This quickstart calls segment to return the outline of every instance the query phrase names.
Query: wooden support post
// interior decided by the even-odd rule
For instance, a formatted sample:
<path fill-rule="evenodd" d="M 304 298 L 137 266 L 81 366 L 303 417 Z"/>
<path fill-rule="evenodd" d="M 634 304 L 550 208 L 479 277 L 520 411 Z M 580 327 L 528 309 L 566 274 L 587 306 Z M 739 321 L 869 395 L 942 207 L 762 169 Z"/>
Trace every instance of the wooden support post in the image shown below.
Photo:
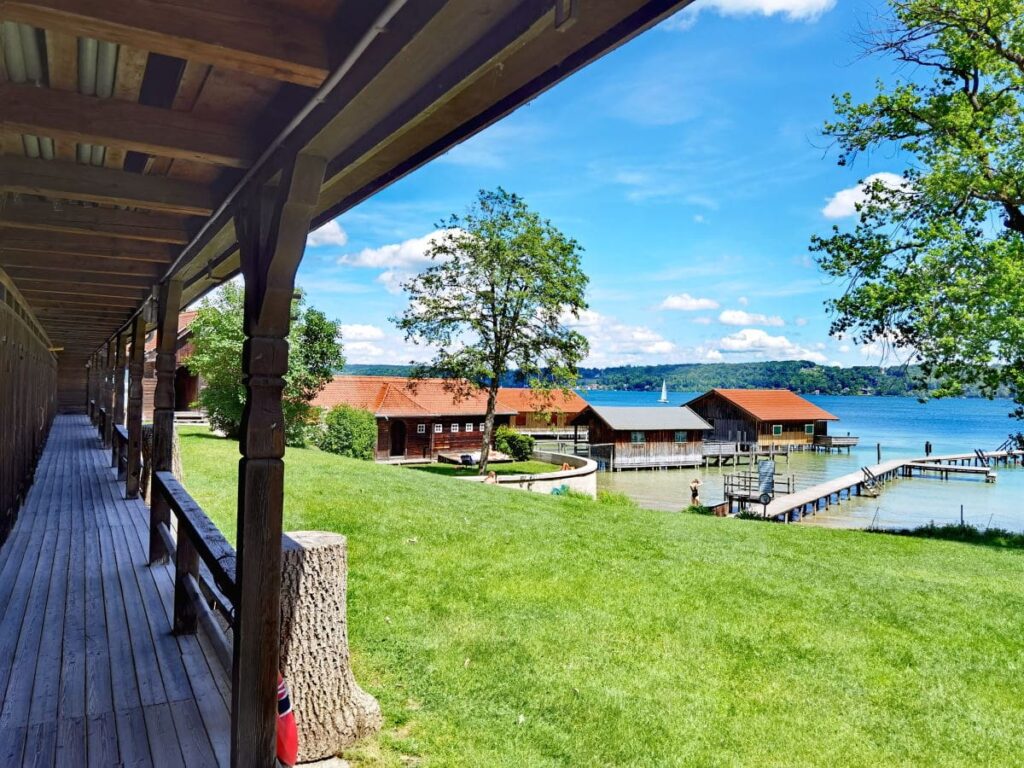
<path fill-rule="evenodd" d="M 113 403 L 111 420 L 113 427 L 122 426 L 125 420 L 125 367 L 126 347 L 128 338 L 126 334 L 120 333 L 116 336 L 115 351 L 115 359 L 112 384 L 113 390 Z M 117 469 L 119 480 L 121 472 L 119 457 L 120 446 L 111 435 L 112 449 L 112 465 Z"/>
<path fill-rule="evenodd" d="M 199 575 L 199 557 L 188 534 L 182 535 L 183 526 L 179 526 L 179 535 L 176 541 L 173 628 L 174 634 L 196 634 L 198 622 L 197 607 L 185 583 L 189 578 L 197 579 Z M 154 499 L 161 494 L 153 494 Z"/>
<path fill-rule="evenodd" d="M 92 364 L 91 359 L 86 364 L 86 376 L 85 399 L 85 406 L 86 412 L 91 421 L 92 415 L 91 401 L 92 397 Z"/>
<path fill-rule="evenodd" d="M 182 286 L 181 280 L 174 279 L 163 282 L 159 288 L 156 370 L 157 381 L 154 396 L 152 472 L 172 470 L 174 429 L 174 385 L 176 361 L 177 332 Z M 166 560 L 169 554 L 159 531 L 160 524 L 170 526 L 170 511 L 166 500 L 158 492 L 150 495 L 150 537 L 149 560 L 151 564 Z"/>
<path fill-rule="evenodd" d="M 304 250 L 310 219 L 318 198 L 326 164 L 324 159 L 299 154 L 281 171 L 280 186 L 253 190 L 239 208 L 234 221 L 239 238 L 242 271 L 245 281 L 243 369 L 246 398 L 241 427 L 238 497 L 237 560 L 238 597 L 234 632 L 231 696 L 231 758 L 234 768 L 272 768 L 275 764 L 276 705 L 279 642 L 284 462 L 284 428 L 281 398 L 288 361 L 288 343 L 295 274 Z"/>
<path fill-rule="evenodd" d="M 87 367 L 87 407 L 90 421 L 93 425 L 97 424 L 98 416 L 97 407 L 98 403 L 97 382 L 98 381 L 97 374 L 97 355 L 94 353 L 90 358 Z"/>
<path fill-rule="evenodd" d="M 132 328 L 129 364 L 129 381 L 127 419 L 128 445 L 126 487 L 126 498 L 138 498 L 141 471 L 142 421 L 142 383 L 144 368 L 145 322 L 140 315 L 135 318 Z"/>
<path fill-rule="evenodd" d="M 104 417 L 101 425 L 102 429 L 101 439 L 104 446 L 110 447 L 112 443 L 114 382 L 115 352 L 116 345 L 114 339 L 107 342 L 105 358 L 102 367 L 102 407 L 104 411 Z"/>

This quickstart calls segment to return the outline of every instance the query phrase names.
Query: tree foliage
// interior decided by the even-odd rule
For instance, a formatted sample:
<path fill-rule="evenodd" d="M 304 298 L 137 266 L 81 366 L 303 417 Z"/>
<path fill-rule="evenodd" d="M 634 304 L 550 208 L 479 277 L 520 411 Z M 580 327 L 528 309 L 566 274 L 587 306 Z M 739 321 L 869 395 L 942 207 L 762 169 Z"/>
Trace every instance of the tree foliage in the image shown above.
<path fill-rule="evenodd" d="M 374 459 L 377 436 L 377 427 L 375 415 L 367 411 L 342 404 L 331 409 L 324 415 L 322 432 L 318 433 L 316 443 L 321 450 L 357 459 L 370 460 Z"/>
<path fill-rule="evenodd" d="M 485 472 L 493 428 L 497 391 L 503 376 L 516 368 L 533 387 L 547 392 L 575 384 L 578 364 L 588 352 L 587 339 L 564 324 L 587 307 L 584 294 L 588 280 L 580 265 L 581 246 L 531 210 L 519 196 L 500 190 L 480 192 L 473 206 L 462 215 L 452 214 L 440 227 L 427 252 L 433 264 L 403 286 L 410 296 L 410 307 L 395 321 L 408 340 L 432 346 L 437 352 L 431 363 L 416 367 L 414 376 L 438 375 L 449 380 L 449 388 L 458 399 L 483 388 L 489 394 L 481 451 L 480 472 Z"/>
<path fill-rule="evenodd" d="M 198 402 L 207 413 L 211 426 L 233 437 L 239 434 L 245 395 L 242 379 L 243 317 L 244 295 L 242 286 L 228 282 L 203 302 L 190 327 L 194 351 L 187 362 L 190 371 L 204 380 Z M 338 323 L 329 320 L 321 311 L 306 306 L 301 296 L 293 302 L 291 327 L 289 335 L 289 362 L 282 402 L 285 420 L 285 436 L 288 445 L 302 445 L 309 425 L 317 420 L 318 412 L 308 404 L 344 364 Z"/>
<path fill-rule="evenodd" d="M 862 152 L 884 149 L 907 161 L 900 185 L 876 181 L 865 187 L 866 197 L 852 232 L 834 228 L 830 236 L 813 238 L 811 247 L 826 272 L 849 280 L 845 295 L 831 303 L 835 316 L 831 332 L 863 342 L 883 342 L 920 359 L 922 373 L 940 383 L 933 395 L 959 394 L 972 384 L 988 396 L 1007 388 L 1020 406 L 1024 401 L 1024 0 L 890 0 L 891 14 L 866 36 L 868 52 L 896 59 L 904 76 L 892 86 L 879 83 L 874 99 L 859 104 L 849 93 L 834 98 L 836 117 L 824 130 L 838 144 L 840 165 L 852 162 Z"/>
<path fill-rule="evenodd" d="M 526 461 L 532 458 L 536 440 L 530 435 L 524 434 L 507 425 L 501 425 L 496 429 L 494 443 L 497 450 L 510 456 L 516 461 Z"/>

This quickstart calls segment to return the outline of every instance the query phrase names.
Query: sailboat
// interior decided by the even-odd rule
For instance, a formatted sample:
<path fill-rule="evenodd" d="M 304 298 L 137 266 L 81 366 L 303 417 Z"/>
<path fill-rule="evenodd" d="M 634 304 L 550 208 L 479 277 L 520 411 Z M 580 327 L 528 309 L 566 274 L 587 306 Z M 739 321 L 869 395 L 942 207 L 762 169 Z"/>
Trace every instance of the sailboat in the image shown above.
<path fill-rule="evenodd" d="M 669 401 L 666 381 L 664 379 L 663 382 L 661 396 L 657 402 L 667 404 Z"/>

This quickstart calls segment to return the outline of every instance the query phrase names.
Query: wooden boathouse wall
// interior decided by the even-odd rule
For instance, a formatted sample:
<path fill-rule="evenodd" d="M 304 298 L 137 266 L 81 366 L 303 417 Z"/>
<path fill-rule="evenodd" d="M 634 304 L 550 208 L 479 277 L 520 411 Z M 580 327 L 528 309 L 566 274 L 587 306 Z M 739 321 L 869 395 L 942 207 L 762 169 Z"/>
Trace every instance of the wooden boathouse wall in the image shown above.
<path fill-rule="evenodd" d="M 6 539 L 33 478 L 36 463 L 42 451 L 56 405 L 57 364 L 49 340 L 6 273 L 0 269 L 0 422 L 5 428 L 0 444 L 0 544 Z"/>

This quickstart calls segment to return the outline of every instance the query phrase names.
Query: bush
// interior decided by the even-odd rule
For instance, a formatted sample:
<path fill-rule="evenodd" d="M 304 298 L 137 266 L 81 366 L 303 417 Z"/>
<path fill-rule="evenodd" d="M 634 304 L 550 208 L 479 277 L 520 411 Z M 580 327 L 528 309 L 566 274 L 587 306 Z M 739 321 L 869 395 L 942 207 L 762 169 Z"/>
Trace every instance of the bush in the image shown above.
<path fill-rule="evenodd" d="M 639 508 L 638 502 L 623 493 L 604 490 L 598 490 L 597 501 L 602 504 L 620 506 L 630 508 Z"/>
<path fill-rule="evenodd" d="M 324 418 L 324 426 L 317 438 L 316 443 L 322 450 L 340 455 L 358 459 L 373 460 L 377 438 L 376 418 L 372 413 L 346 405 L 339 405 L 327 412 Z"/>
<path fill-rule="evenodd" d="M 533 437 L 520 433 L 506 425 L 501 425 L 496 430 L 494 443 L 497 450 L 510 456 L 516 461 L 525 461 L 531 458 L 534 450 L 535 442 Z"/>
<path fill-rule="evenodd" d="M 709 516 L 714 514 L 713 512 L 709 507 L 702 505 L 691 504 L 683 511 L 687 513 Z"/>

